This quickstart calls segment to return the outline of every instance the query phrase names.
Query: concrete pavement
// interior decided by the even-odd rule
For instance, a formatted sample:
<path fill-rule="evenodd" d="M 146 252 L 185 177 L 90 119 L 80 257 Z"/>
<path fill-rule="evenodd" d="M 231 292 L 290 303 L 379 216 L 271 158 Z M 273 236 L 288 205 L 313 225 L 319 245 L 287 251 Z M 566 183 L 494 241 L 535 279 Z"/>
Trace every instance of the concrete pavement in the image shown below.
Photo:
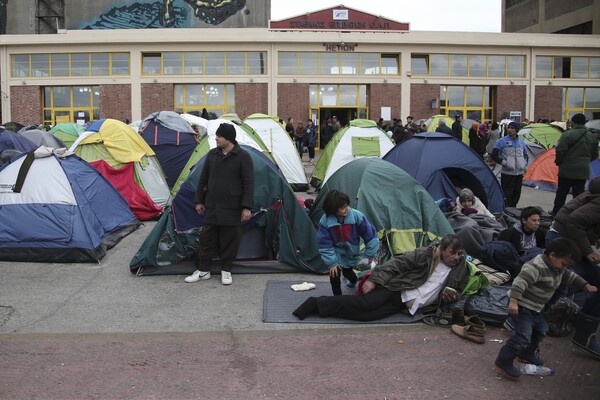
<path fill-rule="evenodd" d="M 394 399 L 483 398 L 487 399 L 530 398 L 558 399 L 583 397 L 592 399 L 600 395 L 600 364 L 572 346 L 569 338 L 549 338 L 542 344 L 542 354 L 549 366 L 557 368 L 557 375 L 545 378 L 525 376 L 518 382 L 507 381 L 494 371 L 492 364 L 501 344 L 510 335 L 500 328 L 489 327 L 485 345 L 478 345 L 458 337 L 445 328 L 432 327 L 422 324 L 376 326 L 372 325 L 270 324 L 262 322 L 262 297 L 266 281 L 272 279 L 306 281 L 328 280 L 325 276 L 290 274 L 234 275 L 233 286 L 222 286 L 218 275 L 209 281 L 186 285 L 182 276 L 133 277 L 127 265 L 156 222 L 146 222 L 142 227 L 113 248 L 99 264 L 49 264 L 0 262 L 0 399 L 340 399 Z M 520 205 L 539 205 L 548 210 L 552 204 L 553 194 L 525 187 Z"/>

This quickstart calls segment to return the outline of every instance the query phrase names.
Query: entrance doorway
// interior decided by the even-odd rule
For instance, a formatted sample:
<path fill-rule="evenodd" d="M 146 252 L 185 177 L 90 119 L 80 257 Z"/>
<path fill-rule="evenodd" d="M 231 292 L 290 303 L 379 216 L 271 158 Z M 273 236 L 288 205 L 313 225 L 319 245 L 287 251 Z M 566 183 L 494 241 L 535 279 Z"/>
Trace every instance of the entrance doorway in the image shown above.
<path fill-rule="evenodd" d="M 327 121 L 335 116 L 340 125 L 340 128 L 344 127 L 351 121 L 358 118 L 365 118 L 362 116 L 358 115 L 358 108 L 342 108 L 338 107 L 334 108 L 326 108 L 322 107 L 318 109 L 318 120 L 317 124 L 318 128 L 318 148 L 323 149 L 331 138 L 330 135 L 335 134 L 327 128 L 326 129 Z"/>

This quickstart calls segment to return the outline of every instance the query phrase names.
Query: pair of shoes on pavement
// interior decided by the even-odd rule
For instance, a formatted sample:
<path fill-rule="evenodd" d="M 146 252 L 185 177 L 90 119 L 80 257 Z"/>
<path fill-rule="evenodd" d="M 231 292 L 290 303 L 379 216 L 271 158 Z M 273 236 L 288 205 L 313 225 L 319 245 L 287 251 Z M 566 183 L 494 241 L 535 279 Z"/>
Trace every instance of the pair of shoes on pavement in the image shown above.
<path fill-rule="evenodd" d="M 207 280 L 211 278 L 211 273 L 207 271 L 202 271 L 196 270 L 193 274 L 185 278 L 185 282 L 189 283 L 193 283 L 197 282 L 201 280 Z M 225 271 L 221 271 L 221 281 L 223 285 L 228 285 L 232 284 L 232 277 L 231 272 Z"/>
<path fill-rule="evenodd" d="M 456 324 L 452 325 L 451 329 L 453 333 L 468 340 L 472 341 L 479 344 L 485 344 L 485 335 L 486 331 L 485 324 L 478 316 L 464 316 L 464 326 Z"/>

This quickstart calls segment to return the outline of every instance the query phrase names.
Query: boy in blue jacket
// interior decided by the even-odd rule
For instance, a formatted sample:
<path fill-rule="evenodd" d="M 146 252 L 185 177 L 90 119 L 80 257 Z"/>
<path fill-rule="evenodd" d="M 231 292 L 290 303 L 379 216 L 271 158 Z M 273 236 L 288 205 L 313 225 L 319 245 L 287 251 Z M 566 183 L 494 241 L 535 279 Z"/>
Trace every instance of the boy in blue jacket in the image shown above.
<path fill-rule="evenodd" d="M 350 207 L 348 195 L 337 190 L 332 190 L 327 193 L 323 203 L 323 209 L 324 213 L 319 222 L 317 241 L 321 258 L 328 267 L 332 290 L 334 295 L 341 295 L 341 274 L 349 281 L 345 284 L 351 288 L 355 287 L 358 280 L 357 276 L 353 269 L 358 263 L 361 258 L 360 245 L 361 237 L 365 245 L 364 256 L 369 259 L 369 264 L 377 254 L 379 246 L 379 240 L 375 228 L 361 212 Z"/>

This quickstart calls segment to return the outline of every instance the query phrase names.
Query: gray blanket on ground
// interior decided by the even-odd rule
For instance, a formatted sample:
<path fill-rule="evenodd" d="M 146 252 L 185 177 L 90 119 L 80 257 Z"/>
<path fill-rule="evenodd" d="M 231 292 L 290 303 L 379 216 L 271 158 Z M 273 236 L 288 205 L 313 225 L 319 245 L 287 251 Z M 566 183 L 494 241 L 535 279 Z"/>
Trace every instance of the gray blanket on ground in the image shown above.
<path fill-rule="evenodd" d="M 456 212 L 445 213 L 445 215 L 456 234 L 461 238 L 465 247 L 465 252 L 475 258 L 481 259 L 481 247 L 484 243 L 498 239 L 499 234 L 505 227 L 498 221 L 490 217 L 479 214 L 473 214 L 469 216 Z"/>

